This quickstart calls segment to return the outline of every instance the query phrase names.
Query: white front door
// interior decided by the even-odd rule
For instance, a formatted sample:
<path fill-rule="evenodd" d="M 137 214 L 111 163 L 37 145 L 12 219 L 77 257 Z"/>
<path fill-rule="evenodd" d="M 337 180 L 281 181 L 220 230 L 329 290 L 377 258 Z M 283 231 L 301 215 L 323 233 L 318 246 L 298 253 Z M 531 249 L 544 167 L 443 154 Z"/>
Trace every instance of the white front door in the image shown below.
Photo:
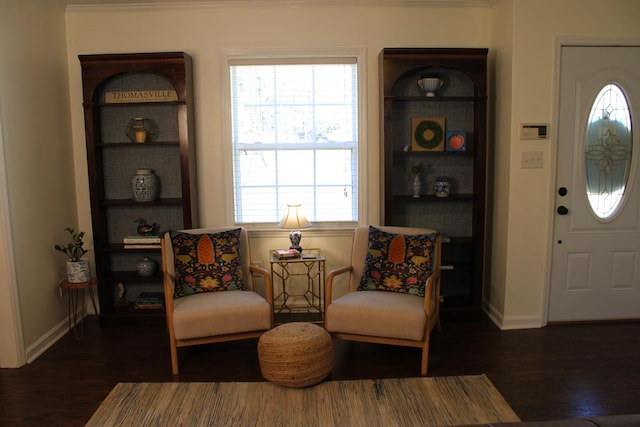
<path fill-rule="evenodd" d="M 558 154 L 555 205 L 554 235 L 548 317 L 549 322 L 640 318 L 640 174 L 638 168 L 640 154 L 640 88 L 640 47 L 601 47 L 563 46 L 561 52 L 560 99 L 558 123 Z"/>

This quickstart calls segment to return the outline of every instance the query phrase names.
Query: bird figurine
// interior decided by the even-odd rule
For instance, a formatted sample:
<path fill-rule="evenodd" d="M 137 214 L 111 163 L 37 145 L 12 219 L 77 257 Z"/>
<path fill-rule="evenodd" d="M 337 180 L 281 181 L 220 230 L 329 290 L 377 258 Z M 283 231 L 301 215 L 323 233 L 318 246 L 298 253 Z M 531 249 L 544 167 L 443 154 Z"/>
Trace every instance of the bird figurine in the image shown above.
<path fill-rule="evenodd" d="M 157 232 L 159 228 L 159 224 L 155 223 L 151 224 L 147 224 L 146 220 L 142 218 L 137 218 L 134 222 L 138 224 L 137 229 L 137 233 L 140 235 L 149 235 L 153 234 Z"/>

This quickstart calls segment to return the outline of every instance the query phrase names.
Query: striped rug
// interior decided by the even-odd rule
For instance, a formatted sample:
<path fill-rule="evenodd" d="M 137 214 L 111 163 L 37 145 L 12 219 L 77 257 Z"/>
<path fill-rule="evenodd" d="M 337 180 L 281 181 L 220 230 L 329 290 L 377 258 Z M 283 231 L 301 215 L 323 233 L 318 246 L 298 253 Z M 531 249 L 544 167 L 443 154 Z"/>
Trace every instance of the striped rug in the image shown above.
<path fill-rule="evenodd" d="M 194 383 L 118 383 L 89 421 L 87 426 L 316 426 L 443 426 L 519 420 L 502 396 L 485 375 L 472 376 L 340 381 L 327 381 L 312 387 L 301 389 L 284 388 L 267 382 Z"/>

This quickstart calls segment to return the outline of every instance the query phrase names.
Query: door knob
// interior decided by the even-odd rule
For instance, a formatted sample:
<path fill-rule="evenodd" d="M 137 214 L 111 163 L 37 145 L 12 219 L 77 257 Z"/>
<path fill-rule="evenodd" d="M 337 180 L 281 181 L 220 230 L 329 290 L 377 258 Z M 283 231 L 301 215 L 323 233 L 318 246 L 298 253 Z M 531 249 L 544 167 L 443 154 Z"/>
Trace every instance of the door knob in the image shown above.
<path fill-rule="evenodd" d="M 559 206 L 557 209 L 557 213 L 560 215 L 567 215 L 569 211 L 565 206 Z"/>
<path fill-rule="evenodd" d="M 558 190 L 558 194 L 561 196 L 565 196 L 568 192 L 567 188 L 565 187 L 560 187 Z"/>

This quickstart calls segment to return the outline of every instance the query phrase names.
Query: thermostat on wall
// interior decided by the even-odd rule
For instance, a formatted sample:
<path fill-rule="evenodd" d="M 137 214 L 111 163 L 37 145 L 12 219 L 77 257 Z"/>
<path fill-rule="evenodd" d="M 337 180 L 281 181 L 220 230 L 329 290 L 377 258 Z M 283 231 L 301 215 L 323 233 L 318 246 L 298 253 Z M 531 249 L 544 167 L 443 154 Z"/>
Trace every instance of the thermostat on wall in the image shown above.
<path fill-rule="evenodd" d="M 549 139 L 548 132 L 549 124 L 536 124 L 522 123 L 521 126 L 520 138 L 528 140 L 535 139 Z"/>

